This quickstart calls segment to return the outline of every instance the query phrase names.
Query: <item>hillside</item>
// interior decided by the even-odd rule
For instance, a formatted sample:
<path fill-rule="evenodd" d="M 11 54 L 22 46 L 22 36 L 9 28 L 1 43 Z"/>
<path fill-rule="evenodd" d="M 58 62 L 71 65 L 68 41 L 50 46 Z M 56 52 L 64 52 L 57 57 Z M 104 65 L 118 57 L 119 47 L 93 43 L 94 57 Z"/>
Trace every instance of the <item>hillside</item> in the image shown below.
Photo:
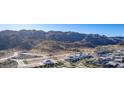
<path fill-rule="evenodd" d="M 53 31 L 46 32 L 41 30 L 23 30 L 17 31 L 5 30 L 0 32 L 0 50 L 11 49 L 11 48 L 24 49 L 43 49 L 47 51 L 54 51 L 70 49 L 84 47 L 88 47 L 92 48 L 101 45 L 112 45 L 122 43 L 124 40 L 122 37 L 108 37 L 104 35 L 92 34 L 85 34 L 73 32 L 69 32 Z"/>

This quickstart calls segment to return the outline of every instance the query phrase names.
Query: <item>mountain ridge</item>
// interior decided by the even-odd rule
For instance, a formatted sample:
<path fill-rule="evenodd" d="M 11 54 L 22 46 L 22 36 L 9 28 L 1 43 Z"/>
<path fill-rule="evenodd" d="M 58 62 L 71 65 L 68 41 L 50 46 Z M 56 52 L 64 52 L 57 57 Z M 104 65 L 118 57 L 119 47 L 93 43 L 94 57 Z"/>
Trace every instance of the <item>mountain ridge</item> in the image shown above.
<path fill-rule="evenodd" d="M 27 49 L 31 49 L 35 47 L 35 49 L 37 45 L 41 45 L 41 48 L 44 43 L 44 41 L 48 42 L 48 44 L 50 40 L 57 43 L 53 43 L 53 48 L 55 47 L 57 48 L 64 49 L 69 48 L 67 49 L 74 47 L 76 48 L 81 47 L 91 47 L 93 48 L 97 46 L 104 45 L 110 45 L 119 44 L 123 42 L 124 42 L 124 37 L 109 37 L 104 35 L 94 34 L 86 34 L 77 32 L 67 31 L 69 32 L 55 31 L 50 31 L 46 32 L 42 30 L 23 30 L 25 29 L 17 31 L 12 30 L 8 30 L 0 31 L 0 50 L 8 49 L 12 48 Z M 49 47 L 52 47 L 52 43 L 53 42 L 50 42 L 51 44 Z M 47 48 L 47 45 L 45 42 L 46 46 Z M 67 47 L 68 46 L 70 47 Z"/>

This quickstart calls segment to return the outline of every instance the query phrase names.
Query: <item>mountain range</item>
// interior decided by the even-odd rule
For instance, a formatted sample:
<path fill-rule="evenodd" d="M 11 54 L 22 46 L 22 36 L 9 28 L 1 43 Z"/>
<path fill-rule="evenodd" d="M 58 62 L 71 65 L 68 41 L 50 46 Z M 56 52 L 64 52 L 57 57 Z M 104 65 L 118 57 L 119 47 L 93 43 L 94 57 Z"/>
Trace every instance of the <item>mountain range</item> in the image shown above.
<path fill-rule="evenodd" d="M 86 34 L 75 32 L 70 32 L 54 31 L 50 31 L 46 32 L 42 30 L 21 30 L 17 31 L 9 30 L 3 30 L 5 31 L 0 31 L 0 50 L 11 49 L 11 48 L 26 49 L 30 50 L 31 49 L 35 48 L 47 49 L 51 48 L 50 51 L 61 49 L 79 48 L 84 47 L 88 47 L 93 48 L 102 45 L 110 45 L 119 44 L 124 42 L 124 37 L 109 37 L 104 35 L 94 34 Z"/>

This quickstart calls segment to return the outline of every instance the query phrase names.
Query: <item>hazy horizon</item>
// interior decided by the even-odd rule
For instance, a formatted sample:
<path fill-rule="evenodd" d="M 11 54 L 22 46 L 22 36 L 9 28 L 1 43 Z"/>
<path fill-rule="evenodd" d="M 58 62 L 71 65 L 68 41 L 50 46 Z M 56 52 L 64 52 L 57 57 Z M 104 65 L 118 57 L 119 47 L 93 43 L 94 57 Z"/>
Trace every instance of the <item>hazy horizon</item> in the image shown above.
<path fill-rule="evenodd" d="M 67 31 L 76 32 L 88 34 L 97 34 L 109 36 L 123 36 L 124 38 L 124 24 L 0 24 L 0 31 L 7 30 L 16 30 L 16 31 L 24 29 L 27 30 L 34 30 L 32 29 L 38 30 L 42 30 L 47 32 L 48 31 L 52 31 L 50 30 L 57 31 L 69 32 Z"/>

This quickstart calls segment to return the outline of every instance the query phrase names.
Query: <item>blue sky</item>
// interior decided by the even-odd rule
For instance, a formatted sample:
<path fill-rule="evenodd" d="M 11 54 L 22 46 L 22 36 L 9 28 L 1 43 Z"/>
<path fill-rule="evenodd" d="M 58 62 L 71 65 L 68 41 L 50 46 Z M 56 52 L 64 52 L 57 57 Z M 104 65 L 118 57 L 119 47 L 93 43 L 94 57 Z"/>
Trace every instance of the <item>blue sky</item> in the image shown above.
<path fill-rule="evenodd" d="M 72 31 L 77 32 L 91 34 L 89 33 L 94 34 L 98 34 L 110 36 L 124 36 L 124 24 L 0 24 L 0 30 L 13 30 L 28 29 L 28 30 L 31 29 L 42 30 L 47 31 L 51 30 L 60 31 Z"/>

